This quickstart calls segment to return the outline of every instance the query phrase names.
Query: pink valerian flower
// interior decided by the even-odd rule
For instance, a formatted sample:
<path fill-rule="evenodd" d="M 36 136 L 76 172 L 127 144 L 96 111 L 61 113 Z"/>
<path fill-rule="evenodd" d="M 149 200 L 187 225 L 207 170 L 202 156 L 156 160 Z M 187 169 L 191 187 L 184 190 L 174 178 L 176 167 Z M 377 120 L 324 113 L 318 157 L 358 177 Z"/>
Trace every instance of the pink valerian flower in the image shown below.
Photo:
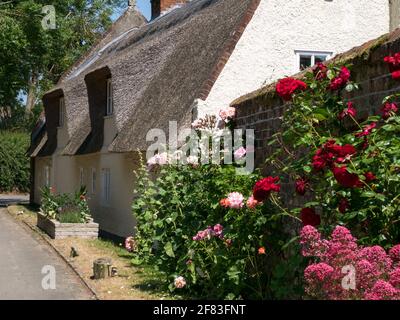
<path fill-rule="evenodd" d="M 322 299 L 336 300 L 349 299 L 371 299 L 375 300 L 392 299 L 400 299 L 400 269 L 391 258 L 391 254 L 387 254 L 384 249 L 378 246 L 368 247 L 359 247 L 356 240 L 347 228 L 339 226 L 333 231 L 330 240 L 322 239 L 320 233 L 314 228 L 310 226 L 305 226 L 300 233 L 300 241 L 303 256 L 316 258 L 310 266 L 304 271 L 305 285 L 306 292 L 312 297 Z M 347 290 L 343 288 L 341 284 L 344 276 L 342 272 L 343 268 L 349 266 L 355 268 L 356 284 L 355 290 Z M 400 251 L 400 246 L 398 247 L 393 247 L 390 252 Z"/>
<path fill-rule="evenodd" d="M 389 250 L 389 255 L 392 260 L 396 263 L 400 262 L 400 244 L 396 245 Z"/>
<path fill-rule="evenodd" d="M 400 289 L 400 268 L 398 267 L 397 266 L 389 275 L 389 283 L 393 286 L 398 289 Z"/>
<path fill-rule="evenodd" d="M 174 284 L 177 289 L 181 289 L 185 287 L 187 284 L 185 278 L 181 276 L 180 276 L 176 278 L 175 277 Z"/>
<path fill-rule="evenodd" d="M 237 192 L 233 192 L 229 194 L 227 198 L 229 202 L 229 207 L 232 209 L 241 209 L 244 205 L 244 196 L 240 193 Z"/>
<path fill-rule="evenodd" d="M 374 287 L 365 294 L 365 300 L 397 300 L 399 297 L 399 292 L 400 291 L 395 288 L 389 283 L 383 280 L 379 280 L 375 283 Z"/>
<path fill-rule="evenodd" d="M 398 106 L 396 103 L 392 103 L 388 102 L 384 104 L 380 110 L 380 111 L 382 114 L 382 118 L 385 120 L 389 119 L 391 116 L 395 115 L 398 111 Z"/>
<path fill-rule="evenodd" d="M 262 204 L 262 203 L 256 200 L 255 200 L 253 196 L 249 197 L 246 203 L 247 207 L 250 209 L 254 210 L 258 205 Z"/>
<path fill-rule="evenodd" d="M 236 109 L 233 107 L 226 107 L 228 108 L 221 109 L 219 113 L 220 118 L 226 123 L 227 123 L 231 120 L 235 118 L 236 114 Z"/>
<path fill-rule="evenodd" d="M 314 227 L 310 225 L 306 225 L 308 226 L 303 227 L 300 234 L 300 243 L 302 246 L 302 255 L 306 257 L 319 257 L 326 252 L 327 249 L 325 241 L 322 240 L 320 232 Z"/>
<path fill-rule="evenodd" d="M 370 124 L 365 126 L 361 132 L 354 135 L 357 137 L 357 138 L 369 136 L 372 132 L 377 126 L 377 124 L 378 123 L 374 122 Z"/>
<path fill-rule="evenodd" d="M 246 156 L 247 152 L 245 148 L 243 147 L 241 147 L 235 151 L 234 154 L 234 159 L 237 161 L 241 160 Z"/>
<path fill-rule="evenodd" d="M 347 104 L 347 108 L 342 111 L 338 116 L 339 119 L 342 120 L 347 117 L 350 116 L 356 119 L 357 111 L 354 107 L 353 103 L 352 102 L 348 102 Z"/>
<path fill-rule="evenodd" d="M 392 261 L 383 248 L 379 246 L 374 246 L 370 247 L 367 247 L 360 250 L 358 254 L 358 257 L 366 260 L 373 264 L 377 270 L 381 271 L 382 273 L 386 273 L 391 269 L 392 265 Z"/>

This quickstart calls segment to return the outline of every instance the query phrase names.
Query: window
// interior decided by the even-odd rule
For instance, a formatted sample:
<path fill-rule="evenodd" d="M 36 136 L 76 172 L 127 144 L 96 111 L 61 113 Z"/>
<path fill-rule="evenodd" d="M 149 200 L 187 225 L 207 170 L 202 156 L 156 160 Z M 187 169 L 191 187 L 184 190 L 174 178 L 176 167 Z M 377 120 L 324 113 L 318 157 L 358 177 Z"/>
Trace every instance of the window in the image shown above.
<path fill-rule="evenodd" d="M 97 179 L 96 174 L 96 170 L 97 169 L 93 168 L 91 170 L 91 190 L 92 194 L 95 194 L 96 192 L 96 183 Z"/>
<path fill-rule="evenodd" d="M 65 118 L 65 102 L 64 97 L 61 97 L 59 100 L 59 127 L 63 127 L 64 126 Z"/>
<path fill-rule="evenodd" d="M 111 188 L 110 173 L 110 169 L 102 169 L 102 201 L 103 205 L 109 205 L 111 196 L 110 192 Z"/>
<path fill-rule="evenodd" d="M 79 171 L 79 179 L 80 185 L 81 187 L 85 185 L 84 169 L 82 168 L 80 168 Z"/>
<path fill-rule="evenodd" d="M 45 166 L 44 169 L 44 184 L 46 187 L 50 187 L 50 168 L 49 166 Z"/>
<path fill-rule="evenodd" d="M 333 53 L 332 52 L 324 51 L 295 51 L 296 55 L 296 70 L 294 71 L 301 71 L 309 67 L 313 66 L 319 62 L 323 62 L 331 58 Z"/>
<path fill-rule="evenodd" d="M 106 112 L 106 116 L 108 116 L 112 115 L 114 111 L 113 108 L 113 88 L 112 81 L 111 79 L 107 79 L 107 101 Z"/>

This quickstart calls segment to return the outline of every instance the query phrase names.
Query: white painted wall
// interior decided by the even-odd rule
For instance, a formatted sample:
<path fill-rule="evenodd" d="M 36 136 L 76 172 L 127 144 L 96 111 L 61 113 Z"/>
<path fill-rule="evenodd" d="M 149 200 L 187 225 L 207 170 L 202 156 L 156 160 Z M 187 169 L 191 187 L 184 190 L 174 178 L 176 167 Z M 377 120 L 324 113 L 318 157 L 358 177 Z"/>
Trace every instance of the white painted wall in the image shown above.
<path fill-rule="evenodd" d="M 198 101 L 198 116 L 202 117 L 208 113 L 215 113 L 222 107 L 227 106 L 235 99 L 245 94 L 255 90 L 282 77 L 298 73 L 295 50 L 331 51 L 335 54 L 344 52 L 369 40 L 376 38 L 389 31 L 390 21 L 389 0 L 262 0 L 252 20 L 247 27 L 229 60 L 206 101 Z"/>

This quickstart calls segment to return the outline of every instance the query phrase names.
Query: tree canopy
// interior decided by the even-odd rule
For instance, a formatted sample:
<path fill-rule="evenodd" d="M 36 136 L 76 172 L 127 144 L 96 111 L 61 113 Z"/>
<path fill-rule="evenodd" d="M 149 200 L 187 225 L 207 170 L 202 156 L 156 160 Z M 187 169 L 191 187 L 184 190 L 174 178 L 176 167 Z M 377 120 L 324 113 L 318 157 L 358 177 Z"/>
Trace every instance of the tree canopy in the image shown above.
<path fill-rule="evenodd" d="M 15 126 L 15 118 L 23 115 L 26 119 L 25 110 L 29 116 L 40 108 L 40 100 L 41 94 L 55 84 L 66 69 L 98 40 L 112 24 L 112 13 L 126 6 L 126 0 L 59 0 L 53 3 L 55 15 L 55 28 L 44 27 L 42 22 L 53 16 L 47 11 L 42 9 L 50 3 L 46 0 L 6 0 L 0 2 L 0 128 Z M 21 95 L 27 96 L 25 106 L 21 100 Z"/>

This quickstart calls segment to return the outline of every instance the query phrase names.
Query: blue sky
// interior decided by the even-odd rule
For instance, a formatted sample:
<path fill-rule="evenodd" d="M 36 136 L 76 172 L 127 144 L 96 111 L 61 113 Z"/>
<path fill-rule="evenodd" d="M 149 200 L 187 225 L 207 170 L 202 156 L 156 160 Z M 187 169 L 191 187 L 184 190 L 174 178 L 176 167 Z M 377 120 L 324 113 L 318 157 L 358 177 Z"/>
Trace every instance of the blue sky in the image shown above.
<path fill-rule="evenodd" d="M 137 6 L 140 12 L 149 20 L 151 17 L 151 7 L 150 0 L 137 0 Z M 113 17 L 112 16 L 113 20 L 115 20 L 124 12 L 118 11 L 116 11 Z M 126 2 L 128 2 L 127 0 Z"/>

